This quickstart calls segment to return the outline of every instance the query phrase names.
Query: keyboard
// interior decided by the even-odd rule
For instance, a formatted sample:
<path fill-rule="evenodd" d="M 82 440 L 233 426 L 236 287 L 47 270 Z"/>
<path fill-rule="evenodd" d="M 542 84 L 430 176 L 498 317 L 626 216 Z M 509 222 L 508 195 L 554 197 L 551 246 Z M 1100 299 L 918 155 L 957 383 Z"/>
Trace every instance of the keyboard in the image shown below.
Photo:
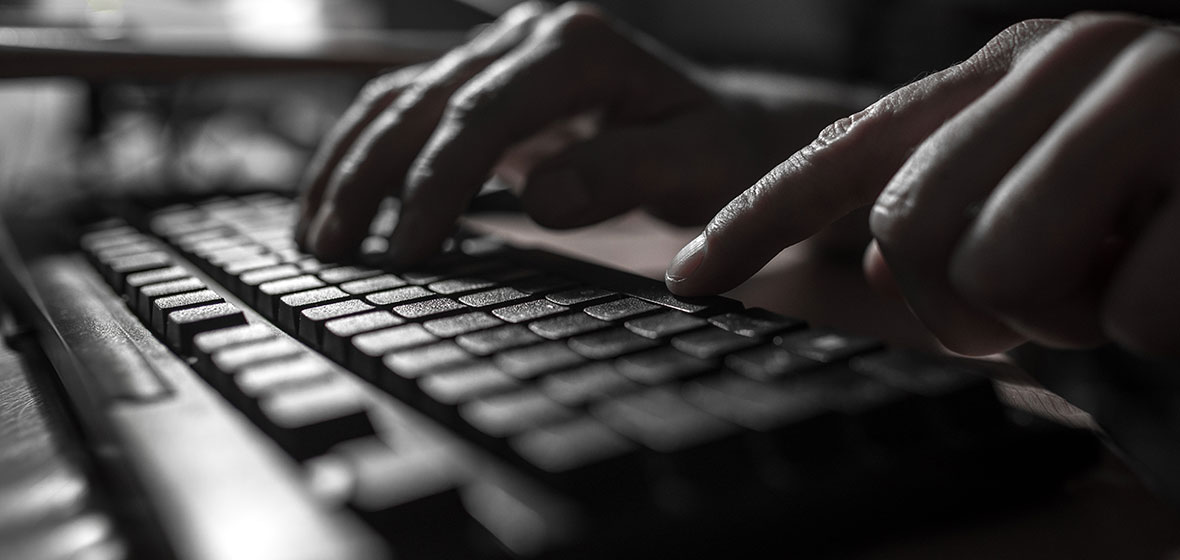
<path fill-rule="evenodd" d="M 124 204 L 83 228 L 64 249 L 14 233 L 23 272 L 8 280 L 30 294 L 25 313 L 39 315 L 47 351 L 94 439 L 118 450 L 107 463 L 112 483 L 134 497 L 138 545 L 147 557 L 212 558 L 487 558 L 706 557 L 748 550 L 755 556 L 829 553 L 905 527 L 1043 492 L 1096 457 L 1093 438 L 1002 406 L 982 362 L 896 350 L 872 339 L 820 328 L 723 297 L 681 299 L 664 290 L 663 283 L 459 229 L 436 260 L 414 271 L 383 267 L 384 238 L 396 219 L 396 208 L 384 208 L 353 263 L 326 263 L 302 252 L 291 239 L 297 204 L 282 195 L 261 193 L 164 205 Z"/>

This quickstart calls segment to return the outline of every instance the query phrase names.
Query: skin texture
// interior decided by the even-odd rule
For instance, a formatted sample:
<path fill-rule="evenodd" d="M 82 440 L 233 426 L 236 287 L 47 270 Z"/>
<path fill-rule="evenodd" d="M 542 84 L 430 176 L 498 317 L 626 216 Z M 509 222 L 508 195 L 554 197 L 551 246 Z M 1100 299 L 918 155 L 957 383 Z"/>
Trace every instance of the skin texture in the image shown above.
<path fill-rule="evenodd" d="M 675 224 L 702 224 L 785 154 L 805 144 L 824 123 L 864 104 L 865 93 L 828 84 L 751 75 L 704 73 L 589 6 L 572 3 L 555 9 L 532 3 L 515 7 L 468 42 L 434 63 L 381 76 L 367 86 L 318 151 L 305 176 L 302 213 L 296 239 L 320 258 L 346 258 L 364 236 L 380 199 L 394 194 L 402 199 L 402 213 L 389 242 L 394 266 L 413 266 L 433 255 L 480 186 L 493 172 L 515 188 L 527 213 L 540 224 L 555 228 L 583 227 L 638 207 Z"/>
<path fill-rule="evenodd" d="M 870 227 L 875 240 L 865 252 L 866 277 L 884 290 L 900 290 L 914 313 L 949 349 L 970 355 L 1003 351 L 1028 340 L 1055 347 L 1085 347 L 1110 340 L 1142 353 L 1175 355 L 1180 349 L 1180 298 L 1172 288 L 1180 279 L 1176 242 L 1180 237 L 1180 204 L 1172 194 L 1180 182 L 1176 154 L 1180 144 L 1180 37 L 1175 30 L 1130 16 L 1081 14 L 1062 21 L 1031 20 L 1008 28 L 967 61 L 893 92 L 861 112 L 838 121 L 732 201 L 674 260 L 666 276 L 670 290 L 683 295 L 713 294 L 739 284 L 783 248 L 800 241 L 853 210 L 871 204 Z"/>
<path fill-rule="evenodd" d="M 864 252 L 864 276 L 881 291 L 904 297 L 910 308 L 948 349 L 967 354 L 991 354 L 1031 341 L 1054 347 L 1084 347 L 1110 341 L 1150 355 L 1179 352 L 1180 266 L 1173 243 L 1180 238 L 1180 204 L 1172 194 L 1180 181 L 1177 153 L 1180 125 L 1180 37 L 1174 29 L 1127 15 L 1080 14 L 1064 20 L 1032 20 L 1013 25 L 967 60 L 867 103 L 863 92 L 812 83 L 800 88 L 772 79 L 736 77 L 694 68 L 589 6 L 527 4 L 516 7 L 465 45 L 432 64 L 398 71 L 372 82 L 320 149 L 306 175 L 303 214 L 297 232 L 300 243 L 322 258 L 347 257 L 364 235 L 379 201 L 390 194 L 402 198 L 402 215 L 389 243 L 394 266 L 418 265 L 434 253 L 486 178 L 494 173 L 514 186 L 534 221 L 557 229 L 587 225 L 637 207 L 677 224 L 710 222 L 672 261 L 665 279 L 670 290 L 685 296 L 719 293 L 742 283 L 783 249 L 841 224 L 867 224 L 873 238 Z"/>

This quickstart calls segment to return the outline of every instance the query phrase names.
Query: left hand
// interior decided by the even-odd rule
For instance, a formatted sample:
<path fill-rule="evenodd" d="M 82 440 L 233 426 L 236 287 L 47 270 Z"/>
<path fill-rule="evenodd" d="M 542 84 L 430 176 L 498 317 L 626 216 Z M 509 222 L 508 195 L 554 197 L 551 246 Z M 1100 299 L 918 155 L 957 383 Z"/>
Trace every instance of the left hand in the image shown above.
<path fill-rule="evenodd" d="M 667 273 L 669 289 L 681 295 L 721 292 L 743 281 L 785 247 L 802 240 L 848 212 L 874 202 L 870 223 L 875 239 L 865 258 L 869 281 L 898 286 L 913 311 L 949 350 L 975 355 L 999 352 L 1029 340 L 1052 346 L 1083 347 L 1110 340 L 1144 353 L 1180 354 L 1180 98 L 1180 32 L 1145 20 L 1126 16 L 1082 14 L 1063 21 L 1033 20 L 1008 28 L 967 61 L 893 92 L 862 112 L 839 121 L 733 201 L 677 257 Z"/>

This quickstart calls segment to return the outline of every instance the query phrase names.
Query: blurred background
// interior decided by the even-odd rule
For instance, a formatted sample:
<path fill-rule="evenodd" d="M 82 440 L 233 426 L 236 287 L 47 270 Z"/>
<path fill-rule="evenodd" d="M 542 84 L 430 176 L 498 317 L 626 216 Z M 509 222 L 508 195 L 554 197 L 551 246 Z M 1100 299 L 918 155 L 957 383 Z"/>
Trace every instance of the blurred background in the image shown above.
<path fill-rule="evenodd" d="M 509 0 L 4 0 L 0 2 L 0 45 L 8 54 L 0 70 L 0 99 L 0 193 L 32 205 L 48 183 L 60 183 L 54 195 L 183 189 L 200 193 L 235 187 L 287 190 L 293 188 L 309 153 L 366 80 L 386 68 L 434 57 L 515 3 Z M 1007 25 L 1031 17 L 1060 17 L 1081 9 L 1118 9 L 1174 19 L 1180 16 L 1180 3 L 1151 0 L 1094 1 L 1038 0 L 606 0 L 599 3 L 609 12 L 704 65 L 777 70 L 892 88 L 962 59 Z M 81 63 L 63 64 L 33 55 L 53 50 L 94 52 L 95 56 Z M 18 79 L 23 75 L 43 76 L 63 73 L 86 75 L 84 79 Z M 153 55 L 187 56 L 187 62 L 170 64 Z"/>

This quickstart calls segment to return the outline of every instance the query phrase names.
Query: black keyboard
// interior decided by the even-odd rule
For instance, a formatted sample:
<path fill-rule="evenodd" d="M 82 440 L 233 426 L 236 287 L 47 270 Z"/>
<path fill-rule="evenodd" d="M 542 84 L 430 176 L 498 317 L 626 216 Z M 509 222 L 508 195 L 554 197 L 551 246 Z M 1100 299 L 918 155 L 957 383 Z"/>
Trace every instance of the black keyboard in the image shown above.
<path fill-rule="evenodd" d="M 661 283 L 462 231 L 449 242 L 446 252 L 418 271 L 391 271 L 381 268 L 382 238 L 392 225 L 392 210 L 379 218 L 355 263 L 325 263 L 301 252 L 290 238 L 297 210 L 292 200 L 262 193 L 137 210 L 89 227 L 79 244 L 103 278 L 134 314 L 199 376 L 316 482 L 310 492 L 337 497 L 341 516 L 358 517 L 402 556 L 679 556 L 738 550 L 753 542 L 768 555 L 845 543 L 874 533 L 1018 495 L 1077 467 L 1093 449 L 1088 437 L 1042 425 L 1001 405 L 981 363 L 890 349 L 875 340 L 822 329 L 723 297 L 687 299 L 672 296 Z M 497 487 L 523 509 L 481 507 L 472 472 L 456 475 L 445 461 L 400 462 L 398 439 L 383 421 L 382 407 L 408 405 L 472 446 L 480 460 L 511 482 Z M 323 483 L 336 469 L 348 473 L 339 489 Z"/>

